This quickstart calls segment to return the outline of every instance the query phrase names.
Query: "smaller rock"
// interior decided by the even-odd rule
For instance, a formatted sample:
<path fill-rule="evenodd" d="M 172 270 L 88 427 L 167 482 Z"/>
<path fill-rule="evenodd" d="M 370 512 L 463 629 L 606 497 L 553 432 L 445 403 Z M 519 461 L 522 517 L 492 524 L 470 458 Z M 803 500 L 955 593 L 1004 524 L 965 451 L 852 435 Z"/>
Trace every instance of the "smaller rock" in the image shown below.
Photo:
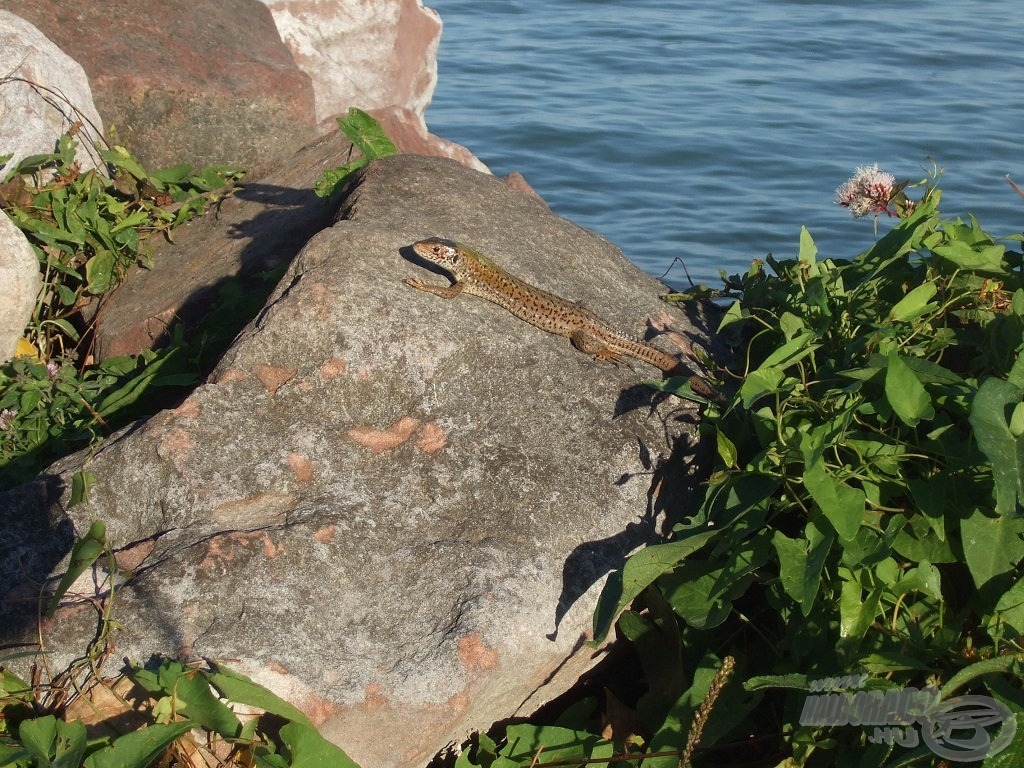
<path fill-rule="evenodd" d="M 102 167 L 101 158 L 93 151 L 93 143 L 103 135 L 103 124 L 94 103 L 89 81 L 82 67 L 42 33 L 38 28 L 15 14 L 0 10 L 0 95 L 0 155 L 14 153 L 5 167 L 10 169 L 26 156 L 54 152 L 58 137 L 78 124 L 79 160 L 84 168 Z"/>
<path fill-rule="evenodd" d="M 6 361 L 14 356 L 17 343 L 32 315 L 40 287 L 39 263 L 31 246 L 21 231 L 5 214 L 0 214 L 0 361 Z"/>
<path fill-rule="evenodd" d="M 151 0 L 108 0 L 90 3 L 54 0 L 0 0 L 0 6 L 29 20 L 80 63 L 90 78 L 96 104 L 116 142 L 128 148 L 145 168 L 156 169 L 187 162 L 195 166 L 214 164 L 237 165 L 251 169 L 292 153 L 314 137 L 313 90 L 309 77 L 298 69 L 280 37 L 270 13 L 258 0 L 202 0 L 186 3 Z"/>
<path fill-rule="evenodd" d="M 394 106 L 385 108 L 369 110 L 373 117 L 378 121 L 385 133 L 403 153 L 454 159 L 466 167 L 486 173 L 490 173 L 489 168 L 472 153 L 468 148 L 430 133 L 422 116 L 407 108 Z M 530 193 L 537 195 L 531 188 Z"/>
<path fill-rule="evenodd" d="M 298 66 L 312 78 L 316 105 L 316 116 L 321 133 L 335 129 L 333 118 L 345 114 L 352 105 L 367 110 L 391 106 L 404 107 L 421 116 L 429 104 L 437 79 L 436 55 L 441 31 L 441 21 L 436 11 L 424 7 L 420 0 L 384 0 L 369 4 L 363 0 L 337 0 L 329 3 L 304 0 L 262 0 L 269 8 L 283 40 Z"/>

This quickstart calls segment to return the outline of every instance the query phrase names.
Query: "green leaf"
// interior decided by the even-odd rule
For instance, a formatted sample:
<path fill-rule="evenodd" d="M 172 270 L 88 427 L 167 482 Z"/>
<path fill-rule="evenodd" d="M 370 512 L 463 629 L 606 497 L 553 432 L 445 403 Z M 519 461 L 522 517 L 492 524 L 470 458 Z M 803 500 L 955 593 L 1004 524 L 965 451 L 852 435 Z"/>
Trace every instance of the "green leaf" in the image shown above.
<path fill-rule="evenodd" d="M 907 322 L 935 309 L 935 305 L 929 303 L 938 291 L 935 282 L 927 282 L 914 288 L 892 307 L 889 314 L 889 320 L 897 322 Z"/>
<path fill-rule="evenodd" d="M 364 156 L 339 167 L 325 170 L 315 184 L 314 191 L 318 197 L 328 197 L 356 171 L 368 164 L 368 159 Z"/>
<path fill-rule="evenodd" d="M 32 412 L 37 406 L 42 399 L 43 393 L 38 389 L 28 389 L 23 392 L 20 398 L 19 409 L 19 413 L 24 416 Z"/>
<path fill-rule="evenodd" d="M 193 170 L 193 166 L 189 164 L 185 163 L 152 172 L 149 177 L 165 184 L 181 184 L 187 181 Z"/>
<path fill-rule="evenodd" d="M 814 265 L 817 252 L 817 248 L 809 231 L 806 226 L 802 226 L 800 231 L 799 242 L 798 261 Z"/>
<path fill-rule="evenodd" d="M 482 732 L 474 732 L 471 736 L 471 746 L 462 750 L 456 759 L 454 768 L 490 768 L 497 756 L 499 750 L 495 741 Z"/>
<path fill-rule="evenodd" d="M 616 617 L 645 589 L 661 575 L 674 568 L 718 534 L 714 529 L 695 533 L 682 540 L 647 547 L 629 557 L 621 570 L 610 575 L 599 598 L 594 617 L 594 643 L 600 643 L 604 640 Z"/>
<path fill-rule="evenodd" d="M 740 389 L 740 393 L 745 408 L 750 409 L 753 404 L 765 395 L 774 394 L 779 391 L 780 386 L 784 378 L 784 372 L 779 368 L 763 367 L 752 372 L 745 377 Z"/>
<path fill-rule="evenodd" d="M 8 744 L 0 740 L 0 768 L 32 768 L 36 764 L 30 752 L 22 747 L 14 744 Z"/>
<path fill-rule="evenodd" d="M 967 667 L 960 670 L 949 679 L 940 689 L 941 699 L 945 700 L 953 695 L 971 681 L 989 674 L 1010 672 L 1015 667 L 1017 660 L 1014 655 L 1010 654 L 976 662 Z"/>
<path fill-rule="evenodd" d="M 1024 516 L 1008 515 L 988 516 L 977 510 L 960 523 L 963 548 L 965 557 L 976 586 L 980 588 L 994 578 L 1014 570 L 1024 558 Z"/>
<path fill-rule="evenodd" d="M 859 641 L 865 634 L 875 620 L 884 586 L 880 585 L 873 586 L 865 597 L 861 586 L 855 579 L 843 579 L 840 598 L 840 636 L 847 641 Z"/>
<path fill-rule="evenodd" d="M 94 521 L 86 535 L 73 546 L 68 567 L 52 597 L 49 605 L 48 614 L 52 616 L 61 599 L 70 587 L 87 568 L 91 567 L 107 548 L 105 524 L 100 521 Z"/>
<path fill-rule="evenodd" d="M 747 313 L 743 310 L 742 302 L 737 300 L 733 302 L 723 314 L 717 330 L 719 333 L 726 327 L 734 323 L 741 322 L 748 317 Z"/>
<path fill-rule="evenodd" d="M 826 517 L 835 529 L 841 540 L 850 541 L 855 537 L 863 519 L 866 502 L 866 498 L 863 490 L 849 486 L 835 478 L 827 472 L 822 459 L 818 459 L 805 470 L 803 478 L 806 489 Z"/>
<path fill-rule="evenodd" d="M 812 332 L 805 332 L 785 343 L 770 354 L 760 365 L 759 369 L 771 368 L 776 367 L 783 369 L 805 357 L 822 345 L 810 343 L 817 335 Z"/>
<path fill-rule="evenodd" d="M 72 474 L 72 487 L 71 494 L 67 507 L 71 508 L 87 499 L 89 490 L 95 482 L 95 474 L 86 470 L 82 470 Z"/>
<path fill-rule="evenodd" d="M 364 111 L 352 106 L 345 118 L 338 118 L 339 126 L 349 140 L 358 147 L 363 155 L 373 159 L 397 154 L 397 149 L 374 118 Z"/>
<path fill-rule="evenodd" d="M 737 468 L 737 449 L 733 442 L 720 430 L 716 430 L 716 444 L 718 454 L 727 468 Z"/>
<path fill-rule="evenodd" d="M 1024 763 L 1024 714 L 1014 711 L 1013 716 L 1016 720 L 1011 727 L 1004 723 L 1001 728 L 1014 727 L 1016 735 L 1007 747 L 997 753 L 986 758 L 982 764 L 982 768 L 1020 768 Z"/>
<path fill-rule="evenodd" d="M 95 410 L 104 418 L 108 417 L 136 402 L 147 390 L 154 381 L 161 370 L 168 362 L 176 357 L 177 349 L 172 349 L 142 369 L 138 375 L 132 377 L 116 388 L 107 391 L 99 402 L 95 404 Z"/>
<path fill-rule="evenodd" d="M 833 541 L 831 532 L 824 532 L 809 522 L 805 529 L 805 539 L 791 539 L 780 531 L 775 531 L 771 539 L 778 558 L 781 584 L 787 595 L 800 605 L 803 616 L 809 615 L 820 586 L 822 571 Z"/>
<path fill-rule="evenodd" d="M 116 223 L 110 230 L 111 233 L 115 233 L 127 228 L 137 228 L 148 223 L 151 218 L 150 212 L 146 210 L 136 210 Z"/>
<path fill-rule="evenodd" d="M 1007 419 L 1007 411 L 1011 406 L 1015 408 L 1024 395 L 1019 387 L 1009 382 L 994 378 L 989 378 L 982 382 L 971 404 L 969 420 L 979 447 L 990 461 L 995 488 L 996 511 L 1002 515 L 1019 511 L 1024 500 L 1024 439 L 1013 434 Z"/>
<path fill-rule="evenodd" d="M 196 727 L 196 723 L 187 720 L 168 724 L 153 724 L 139 730 L 130 732 L 117 738 L 112 744 L 90 755 L 85 761 L 85 768 L 147 768 L 163 750 L 181 736 Z"/>
<path fill-rule="evenodd" d="M 23 745 L 36 759 L 39 765 L 47 766 L 51 765 L 51 758 L 55 752 L 54 744 L 57 736 L 57 719 L 52 714 L 41 717 L 23 720 L 18 729 L 18 736 Z"/>
<path fill-rule="evenodd" d="M 291 721 L 312 727 L 312 723 L 300 710 L 242 674 L 211 662 L 212 671 L 205 674 L 210 683 L 218 690 L 222 697 L 232 702 L 253 706 Z"/>
<path fill-rule="evenodd" d="M 174 666 L 171 693 L 184 705 L 178 711 L 208 730 L 215 732 L 226 738 L 236 738 L 241 730 L 241 722 L 227 706 L 215 696 L 211 690 L 209 681 L 201 670 L 189 669 L 176 662 L 171 662 Z"/>
<path fill-rule="evenodd" d="M 791 673 L 782 675 L 762 675 L 749 678 L 743 685 L 744 689 L 750 691 L 778 688 L 806 691 L 810 689 L 809 679 L 806 674 L 798 673 Z"/>
<path fill-rule="evenodd" d="M 551 726 L 540 726 L 523 723 L 509 726 L 506 731 L 506 746 L 500 750 L 501 756 L 513 761 L 518 765 L 527 766 L 536 758 L 542 763 L 579 758 L 589 758 L 593 750 L 605 741 L 593 733 Z"/>
<path fill-rule="evenodd" d="M 77 342 L 80 338 L 78 331 L 66 320 L 62 318 L 50 318 L 42 323 L 43 326 L 51 325 L 55 326 L 61 330 L 61 332 L 73 341 Z"/>
<path fill-rule="evenodd" d="M 52 768 L 80 768 L 88 743 L 86 726 L 78 720 L 68 722 L 63 720 L 58 720 L 57 727 L 56 758 L 52 764 Z"/>
<path fill-rule="evenodd" d="M 997 628 L 999 624 L 1008 625 L 1016 634 L 1017 638 L 1024 637 L 1024 580 L 1017 580 L 999 599 L 995 605 L 993 613 L 988 619 L 990 630 L 994 637 L 999 632 Z"/>
<path fill-rule="evenodd" d="M 922 419 L 929 420 L 934 418 L 934 410 L 931 403 L 931 399 L 924 387 L 913 371 L 903 360 L 898 353 L 894 351 L 889 353 L 885 382 L 886 398 L 896 414 L 907 426 L 913 427 Z"/>
<path fill-rule="evenodd" d="M 1005 247 L 997 244 L 977 247 L 961 239 L 953 239 L 944 244 L 935 246 L 931 249 L 935 254 L 950 262 L 954 267 L 971 271 L 1000 275 L 1008 273 L 1004 259 Z"/>
<path fill-rule="evenodd" d="M 17 174 L 32 174 L 45 167 L 53 165 L 60 159 L 60 155 L 55 153 L 43 153 L 39 154 L 35 154 L 24 157 L 17 165 Z"/>
<path fill-rule="evenodd" d="M 105 162 L 109 163 L 117 168 L 122 169 L 132 175 L 138 180 L 146 179 L 148 175 L 144 168 L 136 161 L 124 147 L 116 146 L 108 150 L 101 150 L 100 153 Z"/>
<path fill-rule="evenodd" d="M 42 717 L 23 720 L 18 727 L 18 736 L 27 752 L 35 758 L 36 765 L 54 768 L 80 768 L 82 759 L 87 747 L 87 737 L 85 725 L 79 720 L 68 722 L 55 718 L 52 714 Z"/>
<path fill-rule="evenodd" d="M 113 281 L 116 260 L 113 251 L 103 250 L 98 252 L 87 261 L 85 267 L 87 287 L 87 292 L 97 295 L 105 294 L 110 288 Z"/>
<path fill-rule="evenodd" d="M 358 768 L 357 764 L 341 749 L 321 736 L 311 724 L 292 721 L 280 729 L 281 738 L 291 754 L 290 768 Z"/>

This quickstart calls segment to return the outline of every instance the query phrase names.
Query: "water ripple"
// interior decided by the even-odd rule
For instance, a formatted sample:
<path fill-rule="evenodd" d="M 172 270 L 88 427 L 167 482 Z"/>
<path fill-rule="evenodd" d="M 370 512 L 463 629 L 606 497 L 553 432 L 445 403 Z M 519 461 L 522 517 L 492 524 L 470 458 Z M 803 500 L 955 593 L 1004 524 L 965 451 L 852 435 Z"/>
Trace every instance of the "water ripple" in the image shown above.
<path fill-rule="evenodd" d="M 719 267 L 735 272 L 769 251 L 783 256 L 795 252 L 800 225 L 809 226 L 825 256 L 849 257 L 870 245 L 871 222 L 855 221 L 833 203 L 833 190 L 859 165 L 877 162 L 900 178 L 921 179 L 932 157 L 945 168 L 943 208 L 951 215 L 975 211 L 983 225 L 999 235 L 1020 230 L 1024 205 L 1002 178 L 1009 171 L 1024 181 L 1024 151 L 1014 129 L 1024 122 L 1020 85 L 1024 54 L 1018 41 L 1024 8 L 1017 0 L 964 3 L 940 0 L 909 10 L 812 0 L 737 0 L 727 5 L 707 0 L 640 0 L 627 4 L 605 0 L 550 0 L 546 3 L 434 0 L 445 24 L 439 58 L 440 82 L 427 118 L 432 131 L 470 147 L 499 174 L 519 169 L 557 212 L 610 238 L 647 271 L 660 275 L 676 256 L 683 256 L 695 280 L 712 281 Z"/>

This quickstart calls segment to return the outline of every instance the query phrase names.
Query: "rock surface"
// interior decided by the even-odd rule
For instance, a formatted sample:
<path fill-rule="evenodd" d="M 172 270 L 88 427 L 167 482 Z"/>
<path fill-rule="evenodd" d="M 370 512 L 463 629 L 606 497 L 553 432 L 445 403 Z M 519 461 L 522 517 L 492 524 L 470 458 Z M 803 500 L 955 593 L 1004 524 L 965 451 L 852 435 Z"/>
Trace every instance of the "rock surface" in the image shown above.
<path fill-rule="evenodd" d="M 88 78 L 83 68 L 27 20 L 7 11 L 0 10 L 0 155 L 14 153 L 4 170 L 12 167 L 26 156 L 52 152 L 60 135 L 80 123 L 78 137 L 81 149 L 78 156 L 84 168 L 95 167 L 100 158 L 92 150 L 92 144 L 103 135 L 103 123 L 95 106 Z"/>
<path fill-rule="evenodd" d="M 299 67 L 311 76 L 316 97 L 316 118 L 322 132 L 337 128 L 333 118 L 346 114 L 349 107 L 355 106 L 366 110 L 395 106 L 409 110 L 421 116 L 429 104 L 437 79 L 437 52 L 442 23 L 436 11 L 424 7 L 419 0 L 380 0 L 372 3 L 354 0 L 262 0 L 270 9 L 282 37 Z"/>
<path fill-rule="evenodd" d="M 244 188 L 221 204 L 215 216 L 205 217 L 175 231 L 173 243 L 161 240 L 152 243 L 152 269 L 133 269 L 125 282 L 106 298 L 96 321 L 96 355 L 100 359 L 126 354 L 135 354 L 164 342 L 176 322 L 194 323 L 204 316 L 217 292 L 229 280 L 249 281 L 256 274 L 286 265 L 313 234 L 329 225 L 338 201 L 319 198 L 311 190 L 323 170 L 349 162 L 354 148 L 340 132 L 335 131 L 315 141 L 276 166 L 261 178 L 247 179 Z M 420 119 L 408 120 L 409 111 L 392 108 L 373 112 L 400 151 L 455 158 L 471 167 L 483 167 L 466 149 L 420 131 Z"/>
<path fill-rule="evenodd" d="M 97 108 L 119 143 L 129 147 L 145 165 L 154 169 L 186 162 L 199 166 L 214 163 L 250 167 L 287 155 L 315 136 L 313 83 L 297 66 L 281 40 L 269 10 L 258 0 L 205 0 L 189 3 L 161 2 L 157 0 L 110 0 L 100 3 L 51 0 L 0 0 L 0 6 L 29 20 L 82 65 L 89 76 Z"/>
<path fill-rule="evenodd" d="M 674 398 L 659 398 L 639 383 L 648 373 L 600 364 L 494 305 L 468 296 L 449 302 L 401 284 L 403 276 L 444 282 L 410 259 L 409 243 L 436 234 L 473 243 L 523 279 L 587 304 L 622 330 L 641 332 L 644 317 L 670 318 L 685 332 L 685 320 L 656 299 L 661 286 L 627 261 L 611 243 L 551 214 L 543 204 L 496 179 L 445 160 L 404 155 L 372 163 L 343 203 L 342 218 L 303 247 L 263 311 L 240 336 L 211 377 L 179 407 L 121 431 L 84 464 L 96 477 L 87 502 L 60 512 L 82 455 L 64 460 L 35 482 L 0 498 L 0 584 L 42 580 L 67 545 L 69 519 L 80 535 L 94 518 L 103 518 L 122 565 L 136 576 L 117 596 L 118 658 L 146 659 L 153 653 L 224 659 L 298 705 L 363 767 L 422 766 L 436 751 L 501 718 L 526 714 L 567 688 L 596 658 L 585 645 L 600 582 L 633 548 L 653 539 L 665 514 L 679 514 L 687 479 L 682 459 L 692 441 L 694 412 Z M 94 615 L 69 600 L 43 628 L 52 666 L 66 662 L 96 625 Z M 32 604 L 11 601 L 34 592 L 25 583 L 10 594 L 0 624 L 34 637 Z M 82 578 L 73 591 L 91 593 L 94 581 Z"/>
<path fill-rule="evenodd" d="M 14 356 L 18 340 L 22 335 L 31 317 L 41 285 L 38 260 L 31 246 L 21 231 L 4 213 L 0 213 L 0 362 L 6 361 Z"/>

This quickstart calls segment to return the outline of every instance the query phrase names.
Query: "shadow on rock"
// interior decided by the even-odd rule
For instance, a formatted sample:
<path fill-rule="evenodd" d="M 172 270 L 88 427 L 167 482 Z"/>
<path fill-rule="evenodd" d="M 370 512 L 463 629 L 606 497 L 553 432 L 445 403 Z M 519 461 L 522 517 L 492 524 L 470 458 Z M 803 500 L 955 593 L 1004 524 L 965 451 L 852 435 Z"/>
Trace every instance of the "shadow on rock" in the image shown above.
<path fill-rule="evenodd" d="M 35 480 L 0 494 L 0 577 L 0 645 L 0 649 L 9 650 L 19 645 L 17 638 L 25 636 L 36 626 L 39 614 L 39 603 L 47 579 L 74 544 L 74 530 L 70 519 L 60 512 L 58 503 L 64 490 L 62 479 L 54 475 L 41 475 Z"/>

